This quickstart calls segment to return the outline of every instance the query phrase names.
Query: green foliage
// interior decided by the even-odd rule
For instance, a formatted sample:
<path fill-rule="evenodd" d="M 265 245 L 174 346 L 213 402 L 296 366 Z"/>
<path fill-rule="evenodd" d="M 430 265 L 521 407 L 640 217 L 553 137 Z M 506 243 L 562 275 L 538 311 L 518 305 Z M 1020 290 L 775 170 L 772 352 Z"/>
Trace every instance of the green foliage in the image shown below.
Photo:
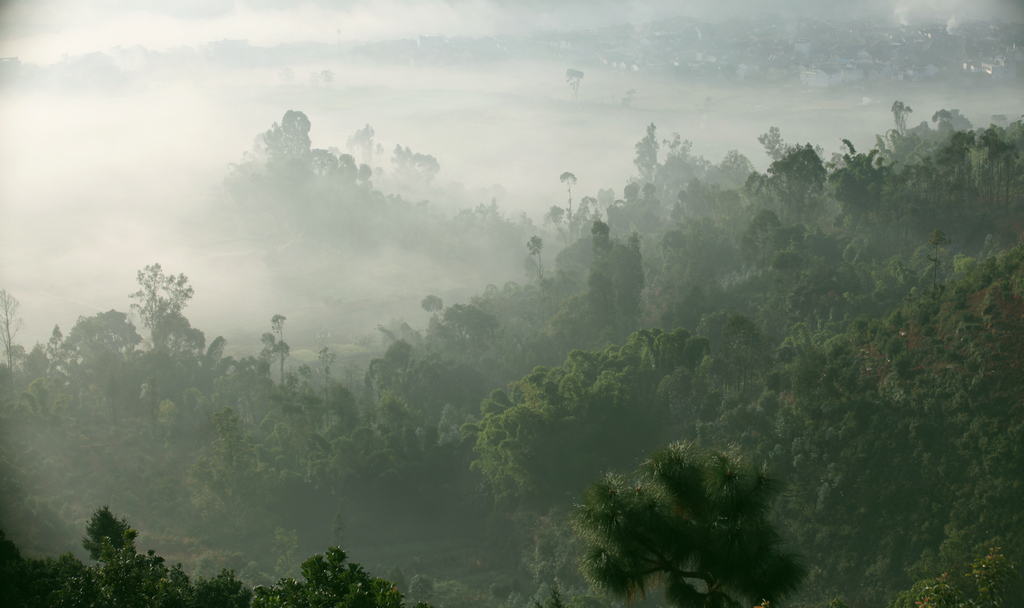
<path fill-rule="evenodd" d="M 201 352 L 205 346 L 205 337 L 201 331 L 192 327 L 182 313 L 188 302 L 194 296 L 194 290 L 188 283 L 188 279 L 183 273 L 178 275 L 165 275 L 160 264 L 156 263 L 145 267 L 136 274 L 140 289 L 129 296 L 135 301 L 132 305 L 132 310 L 138 313 L 143 324 L 151 330 L 152 347 L 156 350 L 166 350 L 172 352 Z"/>
<path fill-rule="evenodd" d="M 241 433 L 239 417 L 228 407 L 212 415 L 217 435 L 208 454 L 199 458 L 192 467 L 190 475 L 196 484 L 196 491 L 193 500 L 212 522 L 216 522 L 221 531 L 228 534 L 243 534 L 255 524 L 264 522 L 264 509 L 270 489 L 271 480 L 267 474 L 266 467 L 260 460 L 252 438 Z"/>
<path fill-rule="evenodd" d="M 96 536 L 103 530 L 123 529 L 123 533 L 117 538 L 100 536 L 100 564 L 93 566 L 84 565 L 69 552 L 57 558 L 34 559 L 21 557 L 16 547 L 0 534 L 0 598 L 6 606 L 62 606 L 77 607 L 98 606 L 188 608 L 246 608 L 253 593 L 234 577 L 233 572 L 225 570 L 212 579 L 198 578 L 194 585 L 179 565 L 169 568 L 164 565 L 164 559 L 151 550 L 140 555 L 134 547 L 138 532 L 128 526 L 123 519 L 117 520 L 105 507 L 97 511 L 87 530 L 87 537 Z"/>
<path fill-rule="evenodd" d="M 960 601 L 976 601 L 979 592 L 963 587 L 975 545 L 997 537 L 1010 556 L 1022 553 L 1024 442 L 1021 344 L 1024 339 L 1024 252 L 1015 248 L 1021 208 L 1022 123 L 967 132 L 954 111 L 943 111 L 929 124 L 888 133 L 874 150 L 860 154 L 850 145 L 827 166 L 812 146 L 786 146 L 776 128 L 763 138 L 774 163 L 762 176 L 736 153 L 714 167 L 678 135 L 659 144 L 652 124 L 642 145 L 651 180 L 628 184 L 618 202 L 610 189 L 559 210 L 546 235 L 528 220 L 507 220 L 494 202 L 450 216 L 372 189 L 373 170 L 345 154 L 309 148 L 309 119 L 292 111 L 226 179 L 241 222 L 275 244 L 315 241 L 324 253 L 364 253 L 391 242 L 468 270 L 480 259 L 505 258 L 518 273 L 531 235 L 539 273 L 542 235 L 550 248 L 556 229 L 569 244 L 529 283 L 492 285 L 467 302 L 422 301 L 432 320 L 420 330 L 398 322 L 385 331 L 383 353 L 364 340 L 353 359 L 336 343 L 293 373 L 284 368 L 283 315 L 272 320 L 265 356 L 226 357 L 223 337 L 210 342 L 181 315 L 192 291 L 183 275 L 166 277 L 157 265 L 143 269 L 133 301 L 154 346 L 149 350 L 124 312 L 111 311 L 80 319 L 66 336 L 56 326 L 47 345 L 13 346 L 0 375 L 0 520 L 31 555 L 59 554 L 73 545 L 75 527 L 100 503 L 134 514 L 146 539 L 167 544 L 196 573 L 245 566 L 245 581 L 270 583 L 265 572 L 293 575 L 297 555 L 337 529 L 378 568 L 399 564 L 420 581 L 438 579 L 437 603 L 478 605 L 505 599 L 480 596 L 493 577 L 513 608 L 522 608 L 521 581 L 558 583 L 568 607 L 607 606 L 574 578 L 574 546 L 558 513 L 602 470 L 629 468 L 653 447 L 684 437 L 700 447 L 732 445 L 786 477 L 791 489 L 778 498 L 777 525 L 805 551 L 813 568 L 796 603 L 819 606 L 840 595 L 852 605 L 879 605 L 913 583 L 945 572 Z M 96 605 L 102 583 L 99 569 L 67 556 L 17 561 L 45 604 Z M 107 534 L 127 586 L 185 603 L 181 574 L 148 557 L 121 553 L 122 533 Z M 207 586 L 214 605 L 228 605 L 238 581 L 219 577 L 192 580 L 196 596 Z M 374 162 L 373 130 L 367 126 L 352 143 Z M 1024 596 L 1015 578 L 1002 583 L 1007 606 Z M 608 224 L 592 222 L 606 206 Z"/>
<path fill-rule="evenodd" d="M 771 506 L 780 491 L 778 481 L 736 454 L 703 452 L 688 444 L 674 444 L 653 454 L 632 476 L 610 474 L 587 490 L 583 504 L 574 515 L 574 527 L 584 545 L 581 569 L 592 583 L 627 601 L 645 595 L 659 584 L 664 586 L 666 602 L 674 606 L 733 606 L 765 600 L 776 601 L 795 592 L 807 572 L 798 556 L 784 551 L 780 535 L 771 521 Z"/>
<path fill-rule="evenodd" d="M 428 600 L 432 598 L 435 586 L 433 579 L 423 574 L 417 574 L 412 579 L 410 586 L 410 595 L 419 601 Z"/>
<path fill-rule="evenodd" d="M 919 580 L 911 590 L 900 592 L 895 600 L 889 604 L 890 608 L 901 608 L 913 606 L 919 606 L 923 608 L 1001 608 L 1007 583 L 1017 576 L 1012 564 L 1000 552 L 999 547 L 988 549 L 986 556 L 976 559 L 970 566 L 970 572 L 964 574 L 962 578 L 972 580 L 974 589 L 968 589 L 964 581 L 955 580 L 949 573 L 944 573 L 936 578 Z"/>
<path fill-rule="evenodd" d="M 523 552 L 523 565 L 535 584 L 552 586 L 553 590 L 558 585 L 581 589 L 586 587 L 585 582 L 580 574 L 577 561 L 580 547 L 580 542 L 573 534 L 567 518 L 567 510 L 560 508 L 552 508 L 546 515 L 533 517 L 528 525 L 528 541 Z"/>
<path fill-rule="evenodd" d="M 288 530 L 278 527 L 274 533 L 274 551 L 278 556 L 275 566 L 275 572 L 279 578 L 285 578 L 294 575 L 296 570 L 296 563 L 298 544 L 298 538 L 295 530 Z"/>
<path fill-rule="evenodd" d="M 286 577 L 271 587 L 257 587 L 252 604 L 253 608 L 286 607 L 333 608 L 341 606 L 347 608 L 403 608 L 403 596 L 390 581 L 369 576 L 358 563 L 346 563 L 347 557 L 344 551 L 332 547 L 324 554 L 314 555 L 302 564 L 302 582 Z"/>
<path fill-rule="evenodd" d="M 668 420 L 672 385 L 666 378 L 690 375 L 703 353 L 693 349 L 703 343 L 681 328 L 670 334 L 657 330 L 636 331 L 622 347 L 610 347 L 601 352 L 573 351 L 560 368 L 538 368 L 511 386 L 511 392 L 494 395 L 482 407 L 485 418 L 475 426 L 477 459 L 471 465 L 488 479 L 498 503 L 513 504 L 542 498 L 542 505 L 580 485 L 601 470 L 627 462 L 648 450 L 661 439 L 657 430 Z"/>
<path fill-rule="evenodd" d="M 883 192 L 886 183 L 890 178 L 891 168 L 886 165 L 878 149 L 871 150 L 868 154 L 857 153 L 850 141 L 843 140 L 847 151 L 842 157 L 842 163 L 828 175 L 828 182 L 835 190 L 835 197 L 842 205 L 842 211 L 855 222 L 860 222 L 866 217 L 877 217 L 880 210 Z"/>
<path fill-rule="evenodd" d="M 129 529 L 125 518 L 118 519 L 111 513 L 107 505 L 95 511 L 86 527 L 86 535 L 81 544 L 89 553 L 92 560 L 101 560 L 104 542 L 109 543 L 113 549 L 118 550 L 124 547 L 125 532 Z"/>

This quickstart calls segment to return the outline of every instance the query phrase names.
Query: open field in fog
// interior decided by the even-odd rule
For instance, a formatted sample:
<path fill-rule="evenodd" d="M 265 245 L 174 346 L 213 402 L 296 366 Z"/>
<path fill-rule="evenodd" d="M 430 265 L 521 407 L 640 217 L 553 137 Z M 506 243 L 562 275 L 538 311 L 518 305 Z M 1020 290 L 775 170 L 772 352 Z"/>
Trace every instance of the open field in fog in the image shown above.
<path fill-rule="evenodd" d="M 664 138 L 675 132 L 693 142 L 693 151 L 717 163 L 729 149 L 739 149 L 762 171 L 768 163 L 755 137 L 777 125 L 787 142 L 812 142 L 833 153 L 844 136 L 862 150 L 891 125 L 890 103 L 899 98 L 916 110 L 909 120 L 914 125 L 941 108 L 958 108 L 977 126 L 987 125 L 991 114 L 1021 115 L 1020 87 L 1010 85 L 983 91 L 953 90 L 931 83 L 871 85 L 823 90 L 793 86 L 676 82 L 641 74 L 586 67 L 577 103 L 570 100 L 562 63 L 521 61 L 463 67 L 354 65 L 342 60 L 293 67 L 297 84 L 284 84 L 272 70 L 200 71 L 170 80 L 144 79 L 116 92 L 74 89 L 60 83 L 7 89 L 0 96 L 0 283 L 21 301 L 25 326 L 18 338 L 26 345 L 46 340 L 55 322 L 67 331 L 79 316 L 113 308 L 127 311 L 137 269 L 154 262 L 189 276 L 197 293 L 186 315 L 211 338 L 223 333 L 240 352 L 253 351 L 275 312 L 290 317 L 294 348 L 311 347 L 312 333 L 329 331 L 336 342 L 344 344 L 397 317 L 418 328 L 427 319 L 418 302 L 431 292 L 451 303 L 475 294 L 488 282 L 526 278 L 519 267 L 447 270 L 403 251 L 346 254 L 344 259 L 320 257 L 300 243 L 270 246 L 257 235 L 239 233 L 224 212 L 222 179 L 258 135 L 290 109 L 305 111 L 312 124 L 312 146 L 345 148 L 346 137 L 366 123 L 373 126 L 384 153 L 373 160 L 383 171 L 374 184 L 386 193 L 395 191 L 389 177 L 391 152 L 396 144 L 437 157 L 442 169 L 428 189 L 405 194 L 449 212 L 496 200 L 508 216 L 526 215 L 539 225 L 546 208 L 565 199 L 558 175 L 571 170 L 579 179 L 574 196 L 595 195 L 599 188 L 614 188 L 617 196 L 634 171 L 633 146 L 653 121 Z M 328 68 L 336 74 L 332 86 L 309 87 L 303 75 Z M 629 89 L 637 91 L 629 108 L 621 103 Z"/>

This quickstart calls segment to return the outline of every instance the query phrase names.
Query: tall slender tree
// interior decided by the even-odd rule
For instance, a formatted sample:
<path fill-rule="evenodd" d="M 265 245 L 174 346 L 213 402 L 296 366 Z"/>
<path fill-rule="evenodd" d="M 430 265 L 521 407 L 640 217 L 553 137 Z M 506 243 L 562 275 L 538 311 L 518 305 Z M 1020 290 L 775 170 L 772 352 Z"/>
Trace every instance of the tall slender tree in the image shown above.
<path fill-rule="evenodd" d="M 178 275 L 165 275 L 160 263 L 147 266 L 136 274 L 140 289 L 128 296 L 136 301 L 131 305 L 131 310 L 137 313 L 144 326 L 150 329 L 152 345 L 155 350 L 169 349 L 175 342 L 205 342 L 205 338 L 201 338 L 201 332 L 192 328 L 182 312 L 194 294 L 194 289 L 190 286 L 188 277 L 182 273 Z"/>
<path fill-rule="evenodd" d="M 937 274 L 941 261 L 939 256 L 940 248 L 951 243 L 951 242 L 942 230 L 935 229 L 929 238 L 927 242 L 932 248 L 932 253 L 926 257 L 933 266 L 933 291 L 937 285 Z"/>
<path fill-rule="evenodd" d="M 261 352 L 261 356 L 270 361 L 276 358 L 279 360 L 280 368 L 280 381 L 284 383 L 284 370 L 285 362 L 290 353 L 290 347 L 283 339 L 283 329 L 286 317 L 276 313 L 271 319 L 272 331 L 264 333 L 261 339 L 264 346 Z"/>
<path fill-rule="evenodd" d="M 19 301 L 11 294 L 4 289 L 0 289 L 0 340 L 2 340 L 6 362 L 8 369 L 13 373 L 14 345 L 14 338 L 22 326 L 22 319 L 18 314 L 20 307 Z"/>
<path fill-rule="evenodd" d="M 582 71 L 570 68 L 566 70 L 566 81 L 573 93 L 573 100 L 576 101 L 578 97 L 578 92 L 580 83 L 585 74 Z"/>
<path fill-rule="evenodd" d="M 577 183 L 577 178 L 573 173 L 566 171 L 561 174 L 559 179 L 561 183 L 566 184 L 568 193 L 568 204 L 566 210 L 566 219 L 568 226 L 570 243 L 575 240 L 573 214 L 571 187 Z"/>
<path fill-rule="evenodd" d="M 911 107 L 896 99 L 891 107 L 891 111 L 894 117 L 896 131 L 901 135 L 906 134 L 907 118 L 913 111 Z"/>
<path fill-rule="evenodd" d="M 655 175 L 659 167 L 658 154 L 660 147 L 657 138 L 656 124 L 650 123 L 646 129 L 646 135 L 638 142 L 634 146 L 636 154 L 633 164 L 637 167 L 642 182 L 654 182 Z"/>
<path fill-rule="evenodd" d="M 543 279 L 544 275 L 544 270 L 541 255 L 543 247 L 543 240 L 538 236 L 534 235 L 527 244 L 530 255 L 536 258 L 538 278 Z"/>

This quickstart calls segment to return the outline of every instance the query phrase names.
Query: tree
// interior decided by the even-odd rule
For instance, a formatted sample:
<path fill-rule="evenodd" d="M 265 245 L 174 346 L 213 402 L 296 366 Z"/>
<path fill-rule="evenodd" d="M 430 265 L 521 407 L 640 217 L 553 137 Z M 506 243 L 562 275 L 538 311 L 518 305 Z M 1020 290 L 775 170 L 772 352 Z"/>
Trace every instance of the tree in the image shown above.
<path fill-rule="evenodd" d="M 770 165 L 767 172 L 768 178 L 765 182 L 767 192 L 783 224 L 789 224 L 812 219 L 824 204 L 824 187 L 828 173 L 816 151 L 809 142 L 803 146 L 789 146 L 784 155 Z"/>
<path fill-rule="evenodd" d="M 363 128 L 356 131 L 346 140 L 346 147 L 354 156 L 358 151 L 363 164 L 370 165 L 373 163 L 374 149 L 374 140 L 375 130 L 367 123 Z"/>
<path fill-rule="evenodd" d="M 940 109 L 934 113 L 931 120 L 936 124 L 936 128 L 940 135 L 944 136 L 955 131 L 967 131 L 973 128 L 972 124 L 967 118 L 960 114 L 959 109 Z"/>
<path fill-rule="evenodd" d="M 568 201 L 566 220 L 568 225 L 570 241 L 574 239 L 573 228 L 574 224 L 573 219 L 572 198 L 571 189 L 577 182 L 577 177 L 572 173 L 567 171 L 562 173 L 559 178 L 561 183 L 566 184 L 568 193 Z"/>
<path fill-rule="evenodd" d="M 324 555 L 314 555 L 302 564 L 303 581 L 286 578 L 281 580 L 272 587 L 256 587 L 252 608 L 306 607 L 311 608 L 402 608 L 404 598 L 392 581 L 371 576 L 358 563 L 346 563 L 347 557 L 346 552 L 331 546 Z M 416 608 L 430 608 L 425 604 L 419 603 Z"/>
<path fill-rule="evenodd" d="M 728 375 L 738 390 L 745 391 L 755 378 L 767 365 L 769 351 L 767 341 L 760 329 L 750 318 L 737 312 L 729 315 L 722 329 L 722 344 L 716 357 L 724 362 Z"/>
<path fill-rule="evenodd" d="M 750 175 L 754 170 L 753 166 L 749 160 L 737 150 L 729 150 L 717 167 L 725 185 L 724 187 L 738 188 L 742 187 Z"/>
<path fill-rule="evenodd" d="M 126 355 L 134 351 L 142 341 L 142 337 L 138 333 L 134 325 L 129 321 L 127 313 L 112 310 L 88 317 L 80 316 L 69 333 L 65 342 L 70 344 L 70 347 L 78 350 L 81 356 L 88 357 L 99 351 L 109 352 L 118 355 Z"/>
<path fill-rule="evenodd" d="M 290 348 L 288 344 L 283 341 L 283 327 L 286 320 L 285 316 L 276 313 L 271 320 L 273 333 L 270 332 L 264 333 L 261 339 L 264 346 L 261 352 L 261 356 L 269 361 L 276 358 L 280 360 L 280 381 L 284 383 L 284 368 L 285 362 L 290 353 Z M 275 338 L 274 333 L 278 334 Z"/>
<path fill-rule="evenodd" d="M 556 205 L 555 205 L 550 208 L 548 212 L 544 217 L 545 224 L 553 224 L 559 233 L 566 247 L 570 244 L 569 241 L 568 231 L 563 228 L 562 224 L 565 217 L 565 209 Z"/>
<path fill-rule="evenodd" d="M 101 559 L 104 541 L 108 543 L 116 550 L 120 550 L 125 544 L 125 532 L 130 529 L 124 517 L 117 519 L 106 505 L 95 511 L 86 527 L 86 535 L 83 539 L 82 546 L 90 553 L 90 558 L 97 561 Z"/>
<path fill-rule="evenodd" d="M 632 233 L 624 244 L 610 237 L 609 225 L 596 220 L 592 227 L 592 261 L 587 279 L 588 289 L 586 296 L 594 328 L 605 335 L 607 341 L 613 342 L 625 339 L 633 329 L 639 315 L 641 296 L 645 283 L 639 237 L 636 233 Z"/>
<path fill-rule="evenodd" d="M 797 555 L 783 551 L 781 537 L 770 520 L 770 507 L 780 491 L 779 483 L 762 468 L 758 468 L 734 452 L 701 452 L 689 443 L 677 443 L 657 451 L 630 476 L 611 474 L 585 491 L 583 504 L 573 515 L 574 530 L 585 546 L 580 568 L 592 583 L 626 600 L 642 596 L 659 583 L 664 586 L 666 603 L 681 608 L 718 608 L 756 605 L 763 600 L 776 601 L 794 592 L 808 573 Z"/>
<path fill-rule="evenodd" d="M 974 579 L 975 589 L 968 589 L 947 573 L 933 579 L 924 579 L 917 582 L 912 589 L 899 593 L 894 601 L 890 603 L 890 608 L 910 608 L 916 606 L 922 608 L 1001 608 L 1008 582 L 1017 576 L 1014 566 L 1000 551 L 1001 547 L 990 547 L 986 556 L 976 559 L 970 566 L 970 571 L 964 578 Z M 973 599 L 966 599 L 964 595 L 974 595 Z"/>
<path fill-rule="evenodd" d="M 209 453 L 198 458 L 190 472 L 191 479 L 195 482 L 197 491 L 193 494 L 193 500 L 204 516 L 215 522 L 222 533 L 244 535 L 266 523 L 264 509 L 273 479 L 260 460 L 257 448 L 250 436 L 244 435 L 239 428 L 241 421 L 229 407 L 211 415 L 217 436 L 211 445 Z"/>
<path fill-rule="evenodd" d="M 21 305 L 15 297 L 4 289 L 0 289 L 0 337 L 2 341 L 8 369 L 13 373 L 14 353 L 14 339 L 23 324 L 22 319 L 17 315 Z"/>
<path fill-rule="evenodd" d="M 573 100 L 576 101 L 578 96 L 578 91 L 580 83 L 585 74 L 582 71 L 570 68 L 566 70 L 566 82 L 570 87 L 573 93 Z"/>
<path fill-rule="evenodd" d="M 281 162 L 293 159 L 302 159 L 310 152 L 311 142 L 308 134 L 311 128 L 311 123 L 307 116 L 301 111 L 288 110 L 284 115 L 280 124 L 275 122 L 269 130 L 264 133 L 263 139 L 269 158 L 273 162 Z"/>
<path fill-rule="evenodd" d="M 538 236 L 534 235 L 527 244 L 530 255 L 535 257 L 537 261 L 537 270 L 538 278 L 543 279 L 544 273 L 543 265 L 541 257 L 541 253 L 543 248 L 543 240 Z"/>
<path fill-rule="evenodd" d="M 426 312 L 435 313 L 443 309 L 443 300 L 437 296 L 432 294 L 425 297 L 421 302 L 421 306 Z"/>
<path fill-rule="evenodd" d="M 939 252 L 940 248 L 951 243 L 942 230 L 935 229 L 929 238 L 927 242 L 932 248 L 932 253 L 927 256 L 928 261 L 932 263 L 933 267 L 933 291 L 937 285 L 937 274 L 940 263 Z"/>
<path fill-rule="evenodd" d="M 129 295 L 135 300 L 130 309 L 138 314 L 143 325 L 150 329 L 153 350 L 201 350 L 205 344 L 205 338 L 200 330 L 192 328 L 182 312 L 194 294 L 194 290 L 188 283 L 188 278 L 185 274 L 173 275 L 165 275 L 160 264 L 156 263 L 137 272 L 137 279 L 141 290 Z"/>
<path fill-rule="evenodd" d="M 905 135 L 907 126 L 907 118 L 913 111 L 909 105 L 905 105 L 902 101 L 896 100 L 891 107 L 891 111 L 894 117 L 896 131 L 901 135 Z"/>
<path fill-rule="evenodd" d="M 409 147 L 404 148 L 400 145 L 396 145 L 392 159 L 396 174 L 402 179 L 409 183 L 415 183 L 420 182 L 429 184 L 440 170 L 440 165 L 434 156 L 420 153 L 413 153 Z"/>
<path fill-rule="evenodd" d="M 634 160 L 634 164 L 640 173 L 641 181 L 646 182 L 653 182 L 655 174 L 659 166 L 658 158 L 659 144 L 657 139 L 655 123 L 652 123 L 647 127 L 645 136 L 635 145 L 636 156 Z"/>
<path fill-rule="evenodd" d="M 330 395 L 331 382 L 330 377 L 330 367 L 337 359 L 337 353 L 331 351 L 329 347 L 325 345 L 318 352 L 318 359 L 321 363 L 324 375 L 324 390 L 325 396 L 329 401 Z"/>
<path fill-rule="evenodd" d="M 771 255 L 774 251 L 772 240 L 775 233 L 781 225 L 777 215 L 771 209 L 761 209 L 751 220 L 746 231 L 742 234 L 740 243 L 742 256 L 747 263 L 754 265 L 762 270 L 767 268 Z"/>
<path fill-rule="evenodd" d="M 768 132 L 761 135 L 757 138 L 764 148 L 767 155 L 774 161 L 780 161 L 786 154 L 789 147 L 782 139 L 780 129 L 772 126 Z"/>
<path fill-rule="evenodd" d="M 843 212 L 855 219 L 859 219 L 873 212 L 877 209 L 882 198 L 882 191 L 891 171 L 882 158 L 878 149 L 873 149 L 867 154 L 857 153 L 850 140 L 842 139 L 846 151 L 843 155 L 841 166 L 836 167 L 828 177 L 828 183 L 834 187 L 836 199 L 842 204 Z"/>

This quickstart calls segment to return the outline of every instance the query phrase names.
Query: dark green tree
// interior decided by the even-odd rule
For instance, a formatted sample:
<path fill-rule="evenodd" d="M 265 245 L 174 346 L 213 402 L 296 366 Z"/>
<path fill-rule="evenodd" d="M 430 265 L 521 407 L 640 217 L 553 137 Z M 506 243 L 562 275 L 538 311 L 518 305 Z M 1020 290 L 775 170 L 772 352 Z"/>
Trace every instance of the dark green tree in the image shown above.
<path fill-rule="evenodd" d="M 244 534 L 260 525 L 265 525 L 263 509 L 272 489 L 272 478 L 260 461 L 257 449 L 251 437 L 241 432 L 239 419 L 230 408 L 225 408 L 211 416 L 217 435 L 207 454 L 200 457 L 192 467 L 190 476 L 195 485 L 194 502 L 211 521 L 215 521 L 219 532 Z"/>
<path fill-rule="evenodd" d="M 371 576 L 357 563 L 346 563 L 347 553 L 333 546 L 324 555 L 315 555 L 302 563 L 302 582 L 286 577 L 272 587 L 256 587 L 252 608 L 403 608 L 403 596 L 392 581 Z M 427 608 L 427 604 L 417 604 L 417 608 Z"/>
<path fill-rule="evenodd" d="M 781 225 L 777 215 L 769 209 L 761 209 L 751 220 L 746 230 L 741 237 L 741 252 L 745 262 L 763 270 L 768 267 L 771 257 L 774 252 L 773 244 L 773 237 L 776 231 Z"/>
<path fill-rule="evenodd" d="M 812 145 L 809 143 L 803 146 L 793 146 L 788 149 L 782 158 L 772 163 L 767 172 L 768 177 L 766 184 L 770 202 L 775 208 L 782 223 L 787 224 L 814 219 L 824 202 L 823 188 L 828 174 L 820 158 Z"/>
<path fill-rule="evenodd" d="M 941 247 L 947 245 L 951 242 L 942 230 L 935 229 L 929 238 L 928 243 L 932 248 L 931 254 L 927 256 L 928 261 L 933 265 L 933 291 L 937 285 L 937 274 L 941 260 L 939 256 L 939 251 Z"/>
<path fill-rule="evenodd" d="M 659 583 L 664 586 L 666 603 L 681 608 L 718 608 L 756 605 L 763 600 L 776 601 L 793 593 L 808 573 L 797 556 L 784 550 L 780 535 L 771 521 L 771 507 L 781 488 L 778 481 L 734 452 L 701 452 L 688 443 L 677 443 L 653 453 L 632 476 L 611 474 L 588 489 L 574 517 L 574 527 L 585 546 L 580 568 L 593 584 L 626 600 L 644 596 Z"/>
<path fill-rule="evenodd" d="M 83 539 L 82 546 L 90 553 L 90 558 L 97 561 L 101 558 L 104 541 L 108 542 L 116 551 L 124 547 L 124 533 L 130 528 L 124 518 L 117 519 L 106 505 L 95 511 L 86 527 L 86 535 Z"/>
<path fill-rule="evenodd" d="M 1001 547 L 994 547 L 989 549 L 986 555 L 975 560 L 970 566 L 970 571 L 962 578 L 973 579 L 974 590 L 962 583 L 960 577 L 953 577 L 947 572 L 938 577 L 920 580 L 909 590 L 900 592 L 890 604 L 890 608 L 910 608 L 916 606 L 922 608 L 1001 608 L 1007 588 L 1007 584 L 1017 576 L 1014 566 L 1001 552 Z"/>
<path fill-rule="evenodd" d="M 609 226 L 597 220 L 592 226 L 592 245 L 593 259 L 587 281 L 588 286 L 587 301 L 598 334 L 602 334 L 605 342 L 624 341 L 635 327 L 639 315 L 641 296 L 645 283 L 639 237 L 636 233 L 631 234 L 625 244 L 609 236 Z"/>
<path fill-rule="evenodd" d="M 883 189 L 890 174 L 890 170 L 880 155 L 878 149 L 873 149 L 867 154 L 858 154 L 850 141 L 844 139 L 843 143 L 846 150 L 842 158 L 842 166 L 836 168 L 828 177 L 828 183 L 834 187 L 836 199 L 842 204 L 843 212 L 855 220 L 876 212 L 881 202 Z"/>

